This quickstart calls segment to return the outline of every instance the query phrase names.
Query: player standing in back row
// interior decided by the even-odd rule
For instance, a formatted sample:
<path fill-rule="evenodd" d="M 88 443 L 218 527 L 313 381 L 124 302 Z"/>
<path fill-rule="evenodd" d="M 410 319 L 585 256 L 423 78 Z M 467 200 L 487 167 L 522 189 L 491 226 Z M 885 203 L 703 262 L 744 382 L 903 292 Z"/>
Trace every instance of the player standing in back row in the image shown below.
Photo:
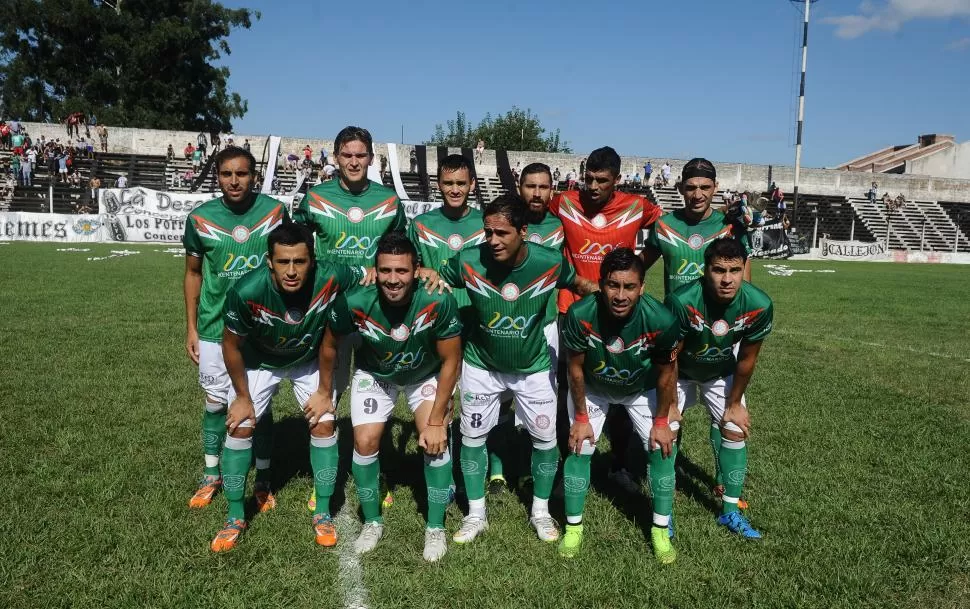
<path fill-rule="evenodd" d="M 263 267 L 267 255 L 266 240 L 269 233 L 287 219 L 285 207 L 280 201 L 252 191 L 256 161 L 250 153 L 238 148 L 221 151 L 214 160 L 222 196 L 204 203 L 189 214 L 183 239 L 186 256 L 183 290 L 186 308 L 186 350 L 190 358 L 199 368 L 199 383 L 206 394 L 202 420 L 202 434 L 205 464 L 204 475 L 189 504 L 192 509 L 208 506 L 222 484 L 219 463 L 224 435 L 230 380 L 222 356 L 223 317 L 222 313 L 226 292 L 242 276 L 251 270 Z M 260 510 L 270 509 L 276 504 L 269 485 L 272 421 L 271 413 L 256 430 L 255 447 L 257 474 L 256 496 Z"/>

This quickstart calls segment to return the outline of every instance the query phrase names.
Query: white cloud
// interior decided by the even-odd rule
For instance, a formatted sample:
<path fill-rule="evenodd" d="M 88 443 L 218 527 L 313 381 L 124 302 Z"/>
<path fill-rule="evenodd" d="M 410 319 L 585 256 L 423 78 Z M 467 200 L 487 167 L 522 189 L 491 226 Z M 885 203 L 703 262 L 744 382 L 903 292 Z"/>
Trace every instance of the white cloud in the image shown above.
<path fill-rule="evenodd" d="M 970 37 L 965 37 L 952 42 L 946 46 L 947 50 L 958 51 L 970 49 Z"/>
<path fill-rule="evenodd" d="M 970 18 L 970 0 L 889 0 L 878 3 L 866 0 L 859 6 L 857 14 L 845 15 L 825 18 L 822 22 L 836 26 L 836 35 L 842 38 L 852 39 L 871 31 L 897 31 L 906 22 L 917 19 L 937 19 Z"/>

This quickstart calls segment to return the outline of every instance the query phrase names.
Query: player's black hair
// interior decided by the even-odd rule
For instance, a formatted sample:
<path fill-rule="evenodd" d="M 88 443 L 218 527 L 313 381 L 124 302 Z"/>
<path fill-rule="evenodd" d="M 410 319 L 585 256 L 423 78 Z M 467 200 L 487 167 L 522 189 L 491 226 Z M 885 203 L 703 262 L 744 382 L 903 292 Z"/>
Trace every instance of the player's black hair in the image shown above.
<path fill-rule="evenodd" d="M 526 176 L 531 174 L 544 173 L 548 175 L 550 180 L 550 184 L 552 184 L 552 174 L 548 165 L 536 162 L 537 163 L 530 163 L 521 171 L 519 183 L 520 187 L 524 181 Z"/>
<path fill-rule="evenodd" d="M 747 253 L 740 241 L 734 238 L 722 238 L 714 241 L 707 247 L 704 253 L 704 258 L 705 268 L 711 265 L 714 260 L 718 258 L 727 260 L 736 259 L 747 260 Z"/>
<path fill-rule="evenodd" d="M 299 245 L 301 242 L 307 246 L 311 260 L 314 260 L 314 236 L 312 230 L 307 226 L 300 223 L 290 221 L 283 223 L 272 231 L 268 238 L 268 255 L 271 260 L 273 256 L 274 246 L 278 244 L 288 246 Z"/>
<path fill-rule="evenodd" d="M 642 259 L 631 248 L 625 247 L 618 247 L 607 254 L 602 261 L 600 271 L 601 283 L 605 281 L 612 272 L 621 271 L 634 270 L 637 274 L 642 284 L 645 274 L 645 268 Z"/>
<path fill-rule="evenodd" d="M 245 158 L 249 164 L 251 174 L 255 179 L 256 169 L 256 161 L 252 153 L 240 147 L 231 146 L 223 149 L 215 155 L 214 165 L 217 175 L 223 163 L 236 158 Z"/>
<path fill-rule="evenodd" d="M 712 162 L 704 158 L 693 158 L 684 165 L 681 171 L 682 180 L 681 184 L 694 177 L 703 177 L 716 181 L 716 169 Z"/>
<path fill-rule="evenodd" d="M 381 254 L 394 255 L 410 255 L 412 260 L 412 266 L 417 266 L 418 256 L 417 251 L 414 245 L 402 231 L 389 231 L 380 237 L 377 243 L 375 261 Z"/>
<path fill-rule="evenodd" d="M 472 167 L 468 159 L 461 155 L 457 154 L 447 155 L 439 164 L 437 171 L 437 176 L 440 182 L 443 171 L 446 170 L 450 172 L 459 171 L 462 169 L 468 170 L 470 177 L 472 174 Z"/>
<path fill-rule="evenodd" d="M 368 154 L 373 155 L 374 153 L 372 136 L 367 129 L 356 126 L 347 126 L 340 131 L 337 135 L 334 144 L 334 155 L 338 155 L 343 144 L 354 141 L 359 141 L 365 144 Z"/>
<path fill-rule="evenodd" d="M 591 152 L 586 161 L 585 171 L 596 171 L 609 170 L 614 178 L 620 175 L 621 160 L 619 155 L 613 148 L 606 146 L 595 150 Z"/>
<path fill-rule="evenodd" d="M 517 229 L 527 226 L 527 205 L 518 195 L 509 193 L 500 196 L 485 205 L 483 211 L 483 219 L 490 216 L 498 214 L 502 215 L 508 220 L 511 225 Z"/>

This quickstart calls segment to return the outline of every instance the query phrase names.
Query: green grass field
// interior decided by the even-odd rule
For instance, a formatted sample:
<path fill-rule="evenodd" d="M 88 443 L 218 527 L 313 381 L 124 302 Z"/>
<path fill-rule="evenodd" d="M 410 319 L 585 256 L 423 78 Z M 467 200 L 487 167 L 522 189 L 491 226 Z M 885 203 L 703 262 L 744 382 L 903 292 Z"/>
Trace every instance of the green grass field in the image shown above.
<path fill-rule="evenodd" d="M 0 514 L 0 607 L 342 607 L 355 600 L 372 607 L 924 607 L 970 607 L 970 422 L 969 269 L 955 266 L 790 262 L 796 270 L 833 270 L 771 277 L 759 261 L 753 279 L 776 299 L 775 329 L 765 346 L 747 398 L 754 417 L 747 496 L 751 520 L 766 535 L 761 543 L 742 543 L 714 525 L 706 413 L 688 412 L 676 501 L 678 562 L 662 569 L 648 549 L 649 500 L 624 495 L 605 481 L 606 455 L 596 456 L 583 553 L 570 562 L 536 539 L 527 522 L 527 503 L 511 493 L 489 502 L 491 530 L 469 547 L 454 546 L 438 566 L 423 563 L 423 480 L 412 426 L 405 420 L 395 427 L 397 440 L 382 452 L 397 501 L 386 515 L 386 536 L 376 551 L 362 558 L 362 580 L 355 583 L 345 553 L 314 546 L 305 501 L 311 489 L 304 425 L 287 385 L 274 406 L 277 430 L 274 464 L 280 507 L 254 518 L 237 551 L 215 556 L 207 547 L 225 516 L 222 496 L 207 510 L 191 513 L 185 505 L 201 471 L 200 420 L 202 396 L 183 346 L 182 259 L 155 246 L 136 247 L 138 255 L 89 262 L 86 257 L 106 254 L 113 246 L 91 246 L 92 252 L 58 252 L 55 244 L 0 245 L 0 367 L 0 475 L 7 498 Z M 351 433 L 346 417 L 341 424 L 341 476 L 334 508 L 356 516 L 356 496 L 348 477 Z M 454 532 L 462 512 L 452 505 L 447 526 Z M 652 271 L 649 289 L 659 294 L 658 272 Z M 553 500 L 553 512 L 562 523 L 562 501 Z"/>

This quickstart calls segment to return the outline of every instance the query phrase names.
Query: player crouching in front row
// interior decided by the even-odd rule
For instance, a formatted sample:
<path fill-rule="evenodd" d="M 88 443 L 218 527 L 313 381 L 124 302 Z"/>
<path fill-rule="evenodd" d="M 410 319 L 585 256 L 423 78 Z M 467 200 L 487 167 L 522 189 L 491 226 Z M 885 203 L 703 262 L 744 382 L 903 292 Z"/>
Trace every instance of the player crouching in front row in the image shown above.
<path fill-rule="evenodd" d="M 351 416 L 354 433 L 352 472 L 364 518 L 363 530 L 355 543 L 355 551 L 362 554 L 374 549 L 383 535 L 379 486 L 380 465 L 378 459 L 380 441 L 398 396 L 405 394 L 419 435 L 418 443 L 425 453 L 424 473 L 427 486 L 428 515 L 423 556 L 430 563 L 441 559 L 448 550 L 443 522 L 452 491 L 451 457 L 448 448 L 447 427 L 451 417 L 451 402 L 461 360 L 461 324 L 455 299 L 450 293 L 434 294 L 418 288 L 416 247 L 401 233 L 389 232 L 378 240 L 376 252 L 376 286 L 361 287 L 338 296 L 331 311 L 321 351 L 322 385 L 329 389 L 339 338 L 358 330 L 363 341 L 356 351 L 356 370 L 351 382 Z"/>
<path fill-rule="evenodd" d="M 223 357 L 232 383 L 226 425 L 228 431 L 221 459 L 223 487 L 229 506 L 227 523 L 210 544 L 214 552 L 231 551 L 245 527 L 244 492 L 252 458 L 254 427 L 267 410 L 283 378 L 292 380 L 296 401 L 301 405 L 310 428 L 310 457 L 318 500 L 313 522 L 317 544 L 328 546 L 336 545 L 336 532 L 328 511 L 337 473 L 338 457 L 332 398 L 321 382 L 318 352 L 328 317 L 328 309 L 337 293 L 356 285 L 362 278 L 362 271 L 354 267 L 315 261 L 313 235 L 306 226 L 287 222 L 271 232 L 268 241 L 268 265 L 248 273 L 237 281 L 228 292 L 224 309 Z"/>

